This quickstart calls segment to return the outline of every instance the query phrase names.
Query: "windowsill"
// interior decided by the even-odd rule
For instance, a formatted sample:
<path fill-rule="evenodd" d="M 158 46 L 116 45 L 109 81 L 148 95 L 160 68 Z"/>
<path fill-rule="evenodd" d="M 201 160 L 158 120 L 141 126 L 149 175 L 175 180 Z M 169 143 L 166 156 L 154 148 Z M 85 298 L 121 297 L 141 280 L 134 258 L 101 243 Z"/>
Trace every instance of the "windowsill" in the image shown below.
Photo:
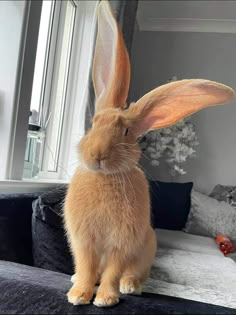
<path fill-rule="evenodd" d="M 64 184 L 68 184 L 68 180 L 50 180 L 42 179 L 34 180 L 26 179 L 24 180 L 0 180 L 0 193 L 29 193 L 40 192 L 44 192 L 57 187 Z"/>

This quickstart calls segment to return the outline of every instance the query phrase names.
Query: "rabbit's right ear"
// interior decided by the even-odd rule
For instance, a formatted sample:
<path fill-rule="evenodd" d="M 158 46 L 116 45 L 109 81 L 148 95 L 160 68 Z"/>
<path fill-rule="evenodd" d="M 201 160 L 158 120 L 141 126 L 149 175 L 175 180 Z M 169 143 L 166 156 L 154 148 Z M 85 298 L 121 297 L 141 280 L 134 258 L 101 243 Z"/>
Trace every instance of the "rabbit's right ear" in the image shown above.
<path fill-rule="evenodd" d="M 108 1 L 104 0 L 99 4 L 98 11 L 98 31 L 95 50 L 93 69 L 93 81 L 96 98 L 96 112 L 107 107 L 117 107 L 122 109 L 125 107 L 129 88 L 130 78 L 130 63 L 128 53 L 125 46 L 123 38 L 112 12 Z"/>

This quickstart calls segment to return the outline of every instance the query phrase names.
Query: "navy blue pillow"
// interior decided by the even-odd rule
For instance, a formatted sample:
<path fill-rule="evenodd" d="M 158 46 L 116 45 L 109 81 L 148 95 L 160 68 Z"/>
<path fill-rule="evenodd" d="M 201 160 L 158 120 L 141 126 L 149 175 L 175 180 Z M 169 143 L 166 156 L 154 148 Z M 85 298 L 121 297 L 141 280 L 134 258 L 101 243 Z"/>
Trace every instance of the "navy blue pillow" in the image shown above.
<path fill-rule="evenodd" d="M 152 224 L 154 228 L 157 228 L 173 230 L 182 230 L 185 226 L 190 209 L 191 201 L 191 191 L 193 186 L 193 182 L 185 183 L 172 183 L 157 181 L 150 181 L 151 206 L 152 212 Z"/>

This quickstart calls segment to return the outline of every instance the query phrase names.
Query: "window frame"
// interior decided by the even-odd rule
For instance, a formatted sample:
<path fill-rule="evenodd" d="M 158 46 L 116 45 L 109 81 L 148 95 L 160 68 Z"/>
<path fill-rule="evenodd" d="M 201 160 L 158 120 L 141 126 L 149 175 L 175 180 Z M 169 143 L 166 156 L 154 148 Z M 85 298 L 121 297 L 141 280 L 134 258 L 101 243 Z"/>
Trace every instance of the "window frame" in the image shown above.
<path fill-rule="evenodd" d="M 30 106 L 32 87 L 36 54 L 39 29 L 42 5 L 42 1 L 26 2 L 25 5 L 25 11 L 22 31 L 20 53 L 18 64 L 17 77 L 18 86 L 16 88 L 14 107 L 12 122 L 12 126 L 10 151 L 8 154 L 8 164 L 6 174 L 7 179 L 21 180 L 23 172 L 28 126 Z"/>
<path fill-rule="evenodd" d="M 76 38 L 71 51 L 71 63 L 73 63 L 73 69 L 68 79 L 69 87 L 67 92 L 70 97 L 66 106 L 70 109 L 65 111 L 64 123 L 61 141 L 62 149 L 59 156 L 59 160 L 60 170 L 52 175 L 44 169 L 40 174 L 40 178 L 36 180 L 28 180 L 22 179 L 28 127 L 31 95 L 37 45 L 38 34 L 39 28 L 42 4 L 42 0 L 38 1 L 26 1 L 24 23 L 23 27 L 20 53 L 17 80 L 18 84 L 16 88 L 15 103 L 15 114 L 12 121 L 11 150 L 8 155 L 8 166 L 6 172 L 6 179 L 0 180 L 0 187 L 1 191 L 8 192 L 17 190 L 30 192 L 37 189 L 37 184 L 40 189 L 52 187 L 62 183 L 68 183 L 71 177 L 66 170 L 71 159 L 70 155 L 75 149 L 73 145 L 73 134 L 77 132 L 78 120 L 75 116 L 81 112 L 80 105 L 84 102 L 88 92 L 87 87 L 91 65 L 88 59 L 88 47 L 91 47 L 91 36 L 95 37 L 96 23 L 96 11 L 99 0 L 87 1 L 72 0 L 77 7 L 75 21 L 75 28 L 74 30 Z M 53 66 L 52 62 L 55 52 L 51 50 L 48 62 L 49 62 L 47 79 L 45 83 L 45 98 L 49 99 L 51 86 L 50 77 L 53 71 Z M 82 121 L 80 130 L 85 127 Z M 55 34 L 51 41 L 56 41 Z M 59 9 L 56 14 L 59 16 Z M 67 173 L 66 176 L 61 175 Z M 81 89 L 78 89 L 81 85 Z"/>

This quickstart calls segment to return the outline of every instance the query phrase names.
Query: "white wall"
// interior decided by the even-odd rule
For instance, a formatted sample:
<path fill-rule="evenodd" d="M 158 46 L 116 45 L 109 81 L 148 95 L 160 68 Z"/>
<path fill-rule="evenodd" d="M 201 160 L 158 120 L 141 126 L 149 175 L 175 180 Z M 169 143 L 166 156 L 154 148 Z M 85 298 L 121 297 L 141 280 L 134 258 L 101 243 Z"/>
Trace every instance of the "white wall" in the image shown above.
<path fill-rule="evenodd" d="M 18 62 L 20 44 L 24 13 L 25 5 L 25 1 L 0 1 L 0 151 L 0 179 L 6 176 L 7 159 L 9 150 L 10 142 L 11 126 L 13 114 L 14 101 L 16 81 Z"/>
<path fill-rule="evenodd" d="M 133 100 L 136 100 L 151 89 L 165 82 L 174 75 L 180 78 L 205 78 L 221 82 L 227 84 L 236 89 L 236 34 L 200 33 L 154 32 L 140 32 L 136 29 L 134 40 L 132 55 L 132 78 L 131 95 Z M 196 189 L 206 193 L 210 192 L 216 183 L 236 185 L 236 102 L 224 107 L 218 107 L 204 110 L 192 116 L 192 120 L 195 125 L 200 144 L 197 150 L 197 158 L 193 159 L 186 164 L 187 171 L 187 175 L 176 178 L 170 178 L 165 167 L 159 168 L 152 168 L 145 160 L 143 163 L 153 178 L 158 178 L 161 180 L 184 181 L 193 181 Z"/>

